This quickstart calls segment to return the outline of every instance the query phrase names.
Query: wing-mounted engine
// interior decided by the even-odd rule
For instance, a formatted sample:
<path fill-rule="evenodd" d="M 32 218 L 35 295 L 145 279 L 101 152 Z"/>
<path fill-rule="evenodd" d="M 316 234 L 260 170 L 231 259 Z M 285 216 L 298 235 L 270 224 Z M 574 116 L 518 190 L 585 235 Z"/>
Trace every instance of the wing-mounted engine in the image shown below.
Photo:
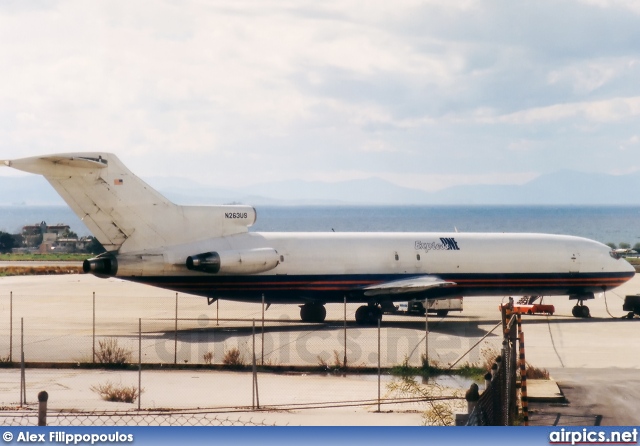
<path fill-rule="evenodd" d="M 215 252 L 209 252 L 187 257 L 186 265 L 188 269 L 213 274 L 254 274 L 268 271 L 274 268 L 278 265 L 280 260 L 277 251 L 271 248 L 256 248 L 258 249 L 221 251 Z"/>

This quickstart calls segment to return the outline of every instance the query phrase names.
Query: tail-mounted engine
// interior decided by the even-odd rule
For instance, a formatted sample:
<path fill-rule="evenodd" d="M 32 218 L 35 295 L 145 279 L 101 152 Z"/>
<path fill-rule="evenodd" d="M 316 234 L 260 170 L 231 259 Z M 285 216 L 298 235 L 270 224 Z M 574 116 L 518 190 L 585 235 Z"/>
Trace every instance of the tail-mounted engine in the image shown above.
<path fill-rule="evenodd" d="M 280 260 L 277 251 L 271 248 L 259 248 L 257 249 L 209 252 L 187 257 L 186 263 L 187 269 L 213 274 L 254 274 L 268 271 L 274 268 L 278 265 Z"/>
<path fill-rule="evenodd" d="M 280 264 L 280 258 L 276 250 L 271 248 L 258 248 L 239 251 L 229 251 L 207 252 L 193 256 L 187 257 L 187 268 L 193 271 L 199 271 L 211 274 L 256 274 L 271 270 Z"/>
<path fill-rule="evenodd" d="M 111 277 L 116 275 L 118 270 L 118 263 L 116 257 L 109 254 L 105 255 L 102 255 L 95 258 L 85 260 L 83 263 L 83 269 L 84 273 L 91 273 L 99 277 Z"/>

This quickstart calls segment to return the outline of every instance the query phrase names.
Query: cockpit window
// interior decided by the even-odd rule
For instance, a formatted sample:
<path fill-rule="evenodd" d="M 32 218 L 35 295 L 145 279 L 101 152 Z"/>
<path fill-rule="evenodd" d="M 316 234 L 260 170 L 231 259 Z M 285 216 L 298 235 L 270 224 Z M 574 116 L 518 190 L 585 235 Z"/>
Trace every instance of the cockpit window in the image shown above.
<path fill-rule="evenodd" d="M 615 259 L 619 259 L 622 258 L 622 254 L 618 252 L 614 251 L 616 250 L 611 250 L 609 254 L 610 254 L 611 257 Z"/>

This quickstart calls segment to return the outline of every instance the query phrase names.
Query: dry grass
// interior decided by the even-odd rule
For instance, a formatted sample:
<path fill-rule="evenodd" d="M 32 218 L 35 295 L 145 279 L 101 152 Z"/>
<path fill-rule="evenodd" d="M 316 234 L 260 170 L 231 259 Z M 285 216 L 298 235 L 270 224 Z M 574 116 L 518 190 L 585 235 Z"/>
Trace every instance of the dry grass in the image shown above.
<path fill-rule="evenodd" d="M 543 368 L 533 367 L 530 363 L 526 362 L 526 375 L 527 379 L 539 379 L 548 380 L 550 379 L 550 375 L 548 370 Z"/>
<path fill-rule="evenodd" d="M 117 339 L 113 338 L 106 338 L 108 339 L 99 340 L 99 346 L 95 354 L 95 358 L 98 363 L 109 365 L 121 366 L 131 362 L 132 351 L 118 345 Z"/>
<path fill-rule="evenodd" d="M 94 386 L 91 386 L 91 390 L 99 394 L 105 401 L 117 402 L 134 403 L 139 396 L 138 389 L 134 386 L 128 386 L 118 385 L 108 382 L 107 383 Z"/>
<path fill-rule="evenodd" d="M 481 362 L 480 367 L 486 371 L 490 371 L 497 358 L 499 357 L 501 353 L 496 347 L 486 344 L 480 348 Z"/>
<path fill-rule="evenodd" d="M 82 267 L 64 266 L 9 266 L 0 268 L 0 276 L 17 276 L 40 275 L 48 275 L 71 274 L 83 274 Z"/>
<path fill-rule="evenodd" d="M 240 368 L 245 366 L 245 362 L 240 351 L 236 346 L 226 351 L 222 361 L 224 365 L 234 368 Z"/>

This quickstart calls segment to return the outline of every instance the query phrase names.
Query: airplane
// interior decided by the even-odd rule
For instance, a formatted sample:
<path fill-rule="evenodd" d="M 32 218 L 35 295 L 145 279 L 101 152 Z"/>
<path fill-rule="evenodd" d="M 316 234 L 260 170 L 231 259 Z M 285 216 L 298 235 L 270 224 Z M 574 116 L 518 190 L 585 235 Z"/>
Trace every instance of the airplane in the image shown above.
<path fill-rule="evenodd" d="M 326 315 L 325 303 L 362 303 L 354 315 L 357 325 L 375 325 L 382 317 L 382 306 L 395 301 L 484 295 L 566 295 L 578 301 L 572 314 L 577 317 L 590 317 L 589 308 L 583 303 L 597 294 L 621 285 L 635 275 L 634 268 L 609 247 L 596 241 L 574 236 L 527 233 L 362 232 L 358 233 L 322 232 L 248 232 L 258 217 L 255 208 L 245 205 L 181 206 L 171 202 L 136 176 L 113 153 L 64 153 L 1 161 L 6 166 L 44 176 L 108 252 L 84 261 L 83 271 L 101 277 L 112 277 L 206 297 L 209 305 L 219 299 L 272 304 L 299 304 L 302 322 L 324 322 Z"/>

